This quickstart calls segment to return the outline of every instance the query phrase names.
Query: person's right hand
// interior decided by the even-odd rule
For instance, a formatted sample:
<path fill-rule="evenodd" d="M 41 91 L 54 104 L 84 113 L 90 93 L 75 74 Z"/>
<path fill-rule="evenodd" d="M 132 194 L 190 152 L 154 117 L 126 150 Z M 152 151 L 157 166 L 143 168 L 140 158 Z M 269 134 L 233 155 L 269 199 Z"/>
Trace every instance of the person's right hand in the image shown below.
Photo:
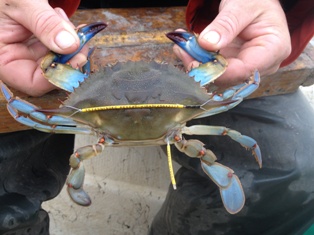
<path fill-rule="evenodd" d="M 265 1 L 257 0 L 222 0 L 220 4 L 218 16 L 199 34 L 198 41 L 200 46 L 207 50 L 212 51 L 220 50 L 221 54 L 228 60 L 228 66 L 226 72 L 214 82 L 217 86 L 229 87 L 246 81 L 257 68 L 262 76 L 271 74 L 277 71 L 282 61 L 290 54 L 291 48 L 290 36 L 284 12 L 278 0 L 269 0 Z M 176 45 L 173 50 L 182 61 L 188 70 L 196 65 L 196 61 L 185 52 Z"/>
<path fill-rule="evenodd" d="M 64 11 L 59 8 L 54 9 L 49 5 L 47 0 L 40 0 L 36 1 L 30 0 L 0 0 L 0 22 L 1 26 L 0 31 L 0 79 L 10 86 L 27 94 L 34 96 L 39 96 L 55 88 L 54 86 L 45 79 L 39 66 L 42 58 L 49 50 L 62 54 L 74 52 L 79 47 L 79 40 L 72 24 L 68 19 Z M 79 53 L 75 58 L 71 60 L 71 64 L 75 66 L 86 62 L 86 57 L 83 53 Z"/>

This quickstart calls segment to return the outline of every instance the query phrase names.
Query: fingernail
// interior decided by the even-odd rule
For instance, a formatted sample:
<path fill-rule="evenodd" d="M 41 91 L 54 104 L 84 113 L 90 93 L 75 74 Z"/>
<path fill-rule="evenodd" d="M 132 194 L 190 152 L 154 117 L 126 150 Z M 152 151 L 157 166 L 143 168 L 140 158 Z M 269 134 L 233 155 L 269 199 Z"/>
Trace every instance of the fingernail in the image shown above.
<path fill-rule="evenodd" d="M 220 34 L 218 32 L 214 31 L 210 31 L 204 35 L 204 39 L 209 42 L 209 43 L 215 45 L 213 44 L 217 44 L 220 40 Z"/>
<path fill-rule="evenodd" d="M 66 31 L 62 31 L 58 33 L 55 39 L 56 44 L 62 49 L 65 49 L 71 47 L 76 41 L 73 35 Z"/>

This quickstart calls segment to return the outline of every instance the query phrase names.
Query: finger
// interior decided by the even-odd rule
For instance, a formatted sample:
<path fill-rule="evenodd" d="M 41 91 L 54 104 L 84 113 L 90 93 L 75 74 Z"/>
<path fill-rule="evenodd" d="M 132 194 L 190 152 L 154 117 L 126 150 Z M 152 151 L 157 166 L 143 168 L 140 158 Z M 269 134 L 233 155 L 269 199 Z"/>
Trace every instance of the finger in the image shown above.
<path fill-rule="evenodd" d="M 201 33 L 198 41 L 200 45 L 204 48 L 208 50 L 215 51 L 225 47 L 234 40 L 247 25 L 251 23 L 253 19 L 258 15 L 258 10 L 253 11 L 252 14 L 242 14 L 249 11 L 245 9 L 251 9 L 250 1 L 228 1 L 220 6 L 221 10 L 217 16 L 212 23 L 205 28 Z"/>
<path fill-rule="evenodd" d="M 11 5 L 6 8 L 7 14 L 30 31 L 47 47 L 51 50 L 55 52 L 64 54 L 73 52 L 78 48 L 79 44 L 79 40 L 77 35 L 72 24 L 68 20 L 65 13 L 60 9 L 55 10 L 48 5 L 47 1 L 32 1 L 16 1 L 15 7 L 11 6 Z"/>
<path fill-rule="evenodd" d="M 251 42 L 252 45 L 248 45 L 242 51 L 238 50 L 234 53 L 237 55 L 227 58 L 228 66 L 226 72 L 220 77 L 215 81 L 215 85 L 222 87 L 228 87 L 236 85 L 245 82 L 252 74 L 257 68 L 260 72 L 261 70 L 261 75 L 267 75 L 275 72 L 279 67 L 281 59 L 275 59 L 269 51 L 274 51 L 274 53 L 278 53 L 275 48 L 272 48 L 272 44 L 264 45 L 263 47 L 254 45 L 254 41 Z M 176 44 L 173 49 L 178 58 L 182 60 L 182 62 L 188 72 L 191 69 L 199 66 L 199 62 L 196 61 L 183 50 L 179 47 Z M 274 40 L 269 40 L 265 40 L 274 42 Z M 260 38 L 255 40 L 261 40 Z"/>
<path fill-rule="evenodd" d="M 87 61 L 87 59 L 86 55 L 82 53 L 79 53 L 75 55 L 69 62 L 73 68 L 78 69 L 85 65 Z"/>
<path fill-rule="evenodd" d="M 182 62 L 186 70 L 186 71 L 190 71 L 191 69 L 199 66 L 199 62 L 194 59 L 186 52 L 177 45 L 174 45 L 173 50 L 175 54 Z"/>
<path fill-rule="evenodd" d="M 228 63 L 228 66 L 226 72 L 220 77 L 216 80 L 215 81 L 215 85 L 223 87 L 229 87 L 240 83 L 244 81 L 246 76 L 249 74 L 249 70 L 242 61 L 242 60 L 235 58 L 229 59 L 231 58 L 227 59 Z M 199 62 L 196 61 L 177 45 L 173 46 L 173 50 L 176 55 L 182 62 L 186 70 L 189 71 L 193 68 L 197 67 L 199 63 Z"/>
<path fill-rule="evenodd" d="M 10 60 L 28 59 L 31 60 L 38 61 L 38 65 L 39 64 L 43 58 L 48 52 L 49 51 L 41 42 L 37 41 L 36 43 L 36 41 L 30 45 L 26 48 L 21 45 L 20 50 L 19 48 L 19 53 L 15 54 L 11 54 L 11 56 L 15 56 L 10 58 Z M 86 64 L 87 60 L 87 56 L 89 49 L 87 45 L 85 45 L 81 50 L 81 51 L 74 56 L 69 62 L 73 68 L 79 68 Z M 14 45 L 15 48 L 18 45 Z M 9 47 L 11 46 L 6 46 Z"/>
<path fill-rule="evenodd" d="M 223 74 L 214 82 L 216 86 L 223 87 L 227 88 L 228 87 L 234 86 L 244 82 L 249 78 L 254 69 L 249 68 L 246 64 L 244 64 L 242 60 L 235 58 L 231 58 L 227 59 L 228 63 L 228 66 L 224 74 Z"/>
<path fill-rule="evenodd" d="M 28 44 L 27 46 L 21 43 L 10 44 L 2 47 L 1 49 L 0 47 L 0 64 L 2 65 L 0 69 L 0 73 L 2 73 L 3 68 L 8 64 L 16 60 L 31 60 L 35 62 L 39 59 L 43 57 L 48 51 L 48 50 L 42 43 L 37 40 L 35 40 Z M 16 70 L 11 70 L 14 71 Z"/>
<path fill-rule="evenodd" d="M 268 53 L 271 49 L 276 53 L 275 49 L 270 45 L 262 47 L 260 46 L 249 47 L 239 53 L 237 57 L 227 58 L 228 66 L 226 72 L 214 82 L 216 85 L 222 87 L 228 87 L 236 85 L 244 82 L 252 75 L 253 71 L 258 70 L 260 71 L 261 76 L 269 75 L 277 71 L 281 63 L 281 59 L 273 57 L 272 54 Z M 264 55 L 266 56 L 259 56 Z"/>
<path fill-rule="evenodd" d="M 9 63 L 1 69 L 1 80 L 11 87 L 31 96 L 37 97 L 42 95 L 56 88 L 55 86 L 50 83 L 47 79 L 43 78 L 42 72 L 35 60 L 16 60 Z M 12 71 L 16 71 L 13 74 Z"/>
<path fill-rule="evenodd" d="M 71 25 L 74 29 L 75 27 L 71 22 L 68 17 L 64 10 L 62 8 L 56 7 L 58 8 L 54 8 L 54 11 L 62 18 L 70 24 L 71 24 Z"/>

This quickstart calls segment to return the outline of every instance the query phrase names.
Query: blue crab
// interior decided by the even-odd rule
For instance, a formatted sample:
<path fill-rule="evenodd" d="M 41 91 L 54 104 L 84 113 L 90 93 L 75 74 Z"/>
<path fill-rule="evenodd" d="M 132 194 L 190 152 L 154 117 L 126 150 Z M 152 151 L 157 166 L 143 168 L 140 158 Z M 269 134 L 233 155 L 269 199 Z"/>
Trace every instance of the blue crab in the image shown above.
<path fill-rule="evenodd" d="M 195 35 L 185 32 L 171 32 L 166 35 L 185 50 L 193 57 L 201 62 L 200 66 L 186 73 L 171 65 L 154 62 L 134 62 L 118 63 L 113 66 L 107 66 L 101 71 L 94 73 L 90 73 L 89 62 L 80 70 L 74 69 L 66 63 L 71 58 L 81 49 L 70 55 L 58 55 L 51 52 L 43 59 L 41 66 L 44 76 L 53 84 L 71 93 L 58 109 L 43 109 L 13 96 L 12 92 L 1 81 L 1 90 L 8 103 L 7 107 L 12 116 L 19 122 L 33 128 L 46 132 L 97 135 L 99 139 L 98 143 L 78 148 L 70 157 L 70 165 L 72 169 L 67 179 L 68 192 L 73 201 L 81 205 L 88 206 L 91 202 L 90 198 L 83 188 L 84 177 L 85 173 L 83 161 L 100 153 L 106 146 L 125 146 L 166 145 L 172 184 L 176 187 L 171 161 L 170 145 L 174 144 L 180 151 L 193 158 L 199 158 L 204 171 L 215 184 L 219 187 L 223 203 L 227 211 L 232 214 L 239 212 L 245 204 L 245 197 L 240 180 L 234 173 L 232 169 L 217 162 L 213 152 L 205 148 L 203 143 L 197 140 L 186 140 L 183 135 L 227 135 L 251 151 L 261 168 L 262 163 L 260 150 L 255 140 L 236 131 L 220 126 L 208 126 L 204 125 L 186 126 L 186 122 L 192 119 L 210 116 L 232 108 L 257 89 L 259 82 L 259 74 L 256 70 L 250 79 L 244 83 L 226 90 L 221 93 L 210 92 L 205 88 L 225 71 L 227 62 L 223 56 L 216 52 L 207 52 L 198 45 Z M 106 24 L 98 22 L 77 29 L 82 46 L 96 34 L 105 28 Z"/>

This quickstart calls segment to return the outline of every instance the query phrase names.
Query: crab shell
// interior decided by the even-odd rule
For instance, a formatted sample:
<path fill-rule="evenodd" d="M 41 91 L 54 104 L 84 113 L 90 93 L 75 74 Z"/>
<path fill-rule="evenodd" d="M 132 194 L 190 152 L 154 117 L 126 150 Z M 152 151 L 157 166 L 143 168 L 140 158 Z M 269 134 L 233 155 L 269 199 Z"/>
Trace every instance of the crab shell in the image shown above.
<path fill-rule="evenodd" d="M 91 74 L 68 98 L 60 109 L 49 114 L 60 115 L 73 118 L 76 122 L 85 124 L 91 126 L 98 134 L 110 136 L 116 143 L 120 143 L 124 145 L 148 145 L 165 144 L 164 138 L 172 129 L 179 128 L 186 122 L 203 113 L 208 111 L 210 106 L 215 107 L 222 106 L 221 102 L 208 102 L 209 98 L 205 88 L 200 87 L 199 83 L 195 82 L 189 75 L 170 65 L 153 62 L 148 63 L 142 62 L 129 62 L 125 63 L 119 63 L 112 67 L 105 67 L 103 71 Z M 174 104 L 180 104 L 198 107 L 206 103 L 204 109 L 196 108 L 173 109 L 165 108 L 122 109 L 88 112 L 74 112 L 73 108 L 80 109 L 91 107 L 132 104 L 152 104 L 161 104 L 165 103 Z"/>

